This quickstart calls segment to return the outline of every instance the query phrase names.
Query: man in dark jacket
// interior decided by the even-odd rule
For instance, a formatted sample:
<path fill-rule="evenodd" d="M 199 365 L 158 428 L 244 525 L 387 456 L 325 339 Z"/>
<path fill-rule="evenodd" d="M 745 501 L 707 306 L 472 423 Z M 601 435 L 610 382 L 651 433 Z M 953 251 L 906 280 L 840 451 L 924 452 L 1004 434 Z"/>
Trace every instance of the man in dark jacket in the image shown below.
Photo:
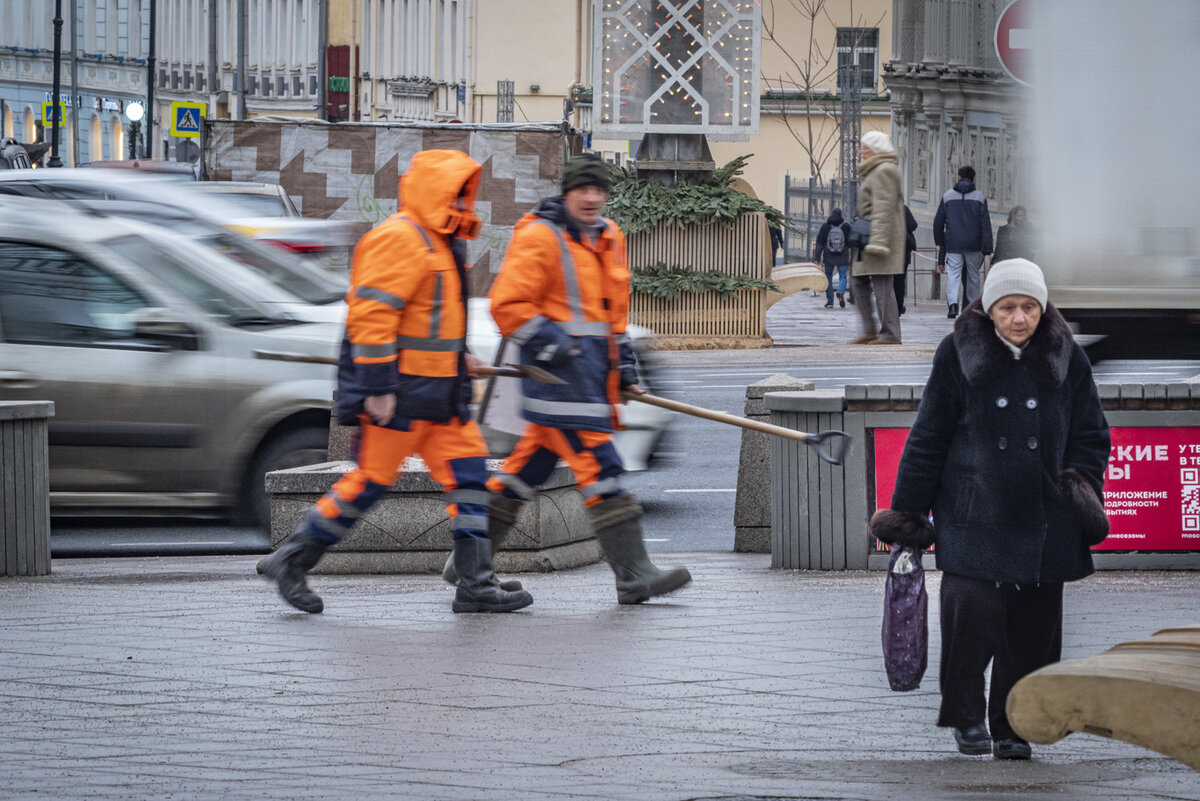
<path fill-rule="evenodd" d="M 844 295 L 846 291 L 850 249 L 849 245 L 850 225 L 844 220 L 841 208 L 834 208 L 827 220 L 818 231 L 814 251 L 814 261 L 822 265 L 827 278 L 826 301 L 825 308 L 833 308 L 834 295 L 833 272 L 837 270 L 839 277 L 835 296 L 843 309 L 846 304 Z M 830 235 L 836 229 L 831 239 Z"/>
<path fill-rule="evenodd" d="M 935 216 L 933 226 L 935 243 L 939 248 L 939 270 L 947 273 L 949 277 L 947 288 L 948 318 L 952 319 L 958 317 L 960 286 L 963 294 L 962 305 L 966 306 L 980 296 L 980 272 L 984 258 L 992 253 L 992 230 L 986 197 L 974 186 L 975 170 L 970 166 L 962 166 L 959 171 L 957 184 L 944 194 Z"/>
<path fill-rule="evenodd" d="M 489 293 L 492 315 L 507 341 L 517 346 L 520 363 L 540 367 L 563 379 L 561 385 L 522 380 L 522 414 L 529 425 L 499 474 L 490 479 L 492 521 L 511 529 L 520 508 L 548 478 L 560 458 L 573 470 L 594 535 L 614 574 L 618 604 L 635 604 L 675 591 L 692 581 L 687 569 L 660 570 L 650 559 L 644 543 L 641 504 L 619 484 L 624 468 L 611 436 L 619 424 L 617 406 L 628 395 L 645 394 L 638 382 L 635 356 L 627 333 L 630 284 L 625 237 L 617 223 L 601 215 L 610 190 L 608 168 L 595 156 L 578 156 L 564 165 L 561 196 L 544 199 L 517 222 L 504 260 Z"/>
<path fill-rule="evenodd" d="M 1060 314 L 1049 304 L 1041 269 L 1024 258 L 998 262 L 988 275 L 981 300 L 968 307 L 937 350 L 915 422 L 902 454 L 890 507 L 872 517 L 872 533 L 883 541 L 919 547 L 935 542 L 937 566 L 943 573 L 940 591 L 942 651 L 939 678 L 942 694 L 938 725 L 953 728 L 958 749 L 965 754 L 993 754 L 1000 759 L 1029 759 L 1031 747 L 1012 730 L 1005 708 L 1008 693 L 1020 678 L 1061 658 L 1063 585 L 1094 572 L 1090 549 L 1108 535 L 1101 497 L 1111 438 L 1087 358 Z M 985 669 L 992 662 L 990 694 L 985 694 Z"/>

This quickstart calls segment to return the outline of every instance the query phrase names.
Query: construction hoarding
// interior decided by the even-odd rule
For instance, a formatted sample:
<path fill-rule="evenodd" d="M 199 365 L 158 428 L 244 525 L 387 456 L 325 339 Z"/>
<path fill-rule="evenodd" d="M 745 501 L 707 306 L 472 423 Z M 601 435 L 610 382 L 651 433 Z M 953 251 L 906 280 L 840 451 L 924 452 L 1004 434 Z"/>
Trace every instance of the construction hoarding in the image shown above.
<path fill-rule="evenodd" d="M 484 166 L 476 208 L 485 225 L 479 238 L 468 245 L 472 295 L 484 294 L 502 259 L 514 224 L 543 197 L 558 194 L 563 160 L 566 153 L 578 150 L 578 137 L 560 123 L 509 124 L 359 123 L 327 123 L 317 120 L 271 119 L 246 121 L 206 120 L 203 165 L 207 179 L 262 182 L 282 185 L 304 217 L 354 222 L 359 236 L 398 209 L 398 180 L 417 151 L 436 148 L 456 149 L 466 153 Z"/>

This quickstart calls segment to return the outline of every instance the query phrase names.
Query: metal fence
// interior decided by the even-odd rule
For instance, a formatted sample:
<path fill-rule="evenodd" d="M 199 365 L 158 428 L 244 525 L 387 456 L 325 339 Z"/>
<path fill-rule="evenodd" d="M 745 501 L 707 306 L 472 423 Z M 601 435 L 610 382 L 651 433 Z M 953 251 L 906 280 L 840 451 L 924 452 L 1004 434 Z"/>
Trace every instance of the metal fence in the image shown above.
<path fill-rule="evenodd" d="M 819 178 L 792 179 L 790 175 L 785 175 L 785 212 L 796 230 L 785 230 L 784 245 L 784 263 L 812 260 L 813 248 L 818 231 L 833 209 L 842 205 L 843 199 L 842 187 L 838 180 L 832 179 L 827 183 L 822 183 Z M 846 209 L 842 210 L 847 220 L 852 219 L 852 213 Z"/>

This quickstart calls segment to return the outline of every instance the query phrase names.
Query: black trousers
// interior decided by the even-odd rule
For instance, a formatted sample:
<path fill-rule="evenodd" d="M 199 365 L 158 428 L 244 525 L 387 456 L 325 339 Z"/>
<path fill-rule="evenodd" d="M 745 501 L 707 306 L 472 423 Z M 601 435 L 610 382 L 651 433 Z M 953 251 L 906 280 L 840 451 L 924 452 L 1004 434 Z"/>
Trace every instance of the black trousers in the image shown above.
<path fill-rule="evenodd" d="M 1062 639 L 1062 583 L 1016 586 L 943 573 L 940 594 L 941 636 L 942 645 L 939 678 L 942 697 L 938 726 L 959 728 L 983 723 L 986 714 L 993 740 L 1017 737 L 1008 722 L 1005 705 L 1009 693 L 1018 680 L 1036 670 L 1060 659 Z M 985 671 L 990 660 L 992 664 L 990 691 L 985 701 Z"/>

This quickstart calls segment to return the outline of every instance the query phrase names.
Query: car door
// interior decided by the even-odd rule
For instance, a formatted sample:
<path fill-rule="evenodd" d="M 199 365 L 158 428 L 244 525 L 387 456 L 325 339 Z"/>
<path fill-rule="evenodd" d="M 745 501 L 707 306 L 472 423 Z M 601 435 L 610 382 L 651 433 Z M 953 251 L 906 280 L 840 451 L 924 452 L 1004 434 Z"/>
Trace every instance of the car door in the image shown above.
<path fill-rule="evenodd" d="M 138 281 L 135 274 L 107 266 L 94 255 L 30 241 L 0 241 L 0 400 L 53 400 L 56 412 L 49 424 L 51 489 L 62 503 L 86 505 L 76 494 L 205 493 L 216 489 L 215 465 L 205 464 L 199 445 L 224 412 L 221 403 L 208 392 L 211 357 L 202 349 L 173 349 L 135 330 L 139 321 L 161 316 L 169 300 Z M 168 315 L 177 319 L 182 314 L 176 307 Z M 192 317 L 199 332 L 202 323 Z"/>

